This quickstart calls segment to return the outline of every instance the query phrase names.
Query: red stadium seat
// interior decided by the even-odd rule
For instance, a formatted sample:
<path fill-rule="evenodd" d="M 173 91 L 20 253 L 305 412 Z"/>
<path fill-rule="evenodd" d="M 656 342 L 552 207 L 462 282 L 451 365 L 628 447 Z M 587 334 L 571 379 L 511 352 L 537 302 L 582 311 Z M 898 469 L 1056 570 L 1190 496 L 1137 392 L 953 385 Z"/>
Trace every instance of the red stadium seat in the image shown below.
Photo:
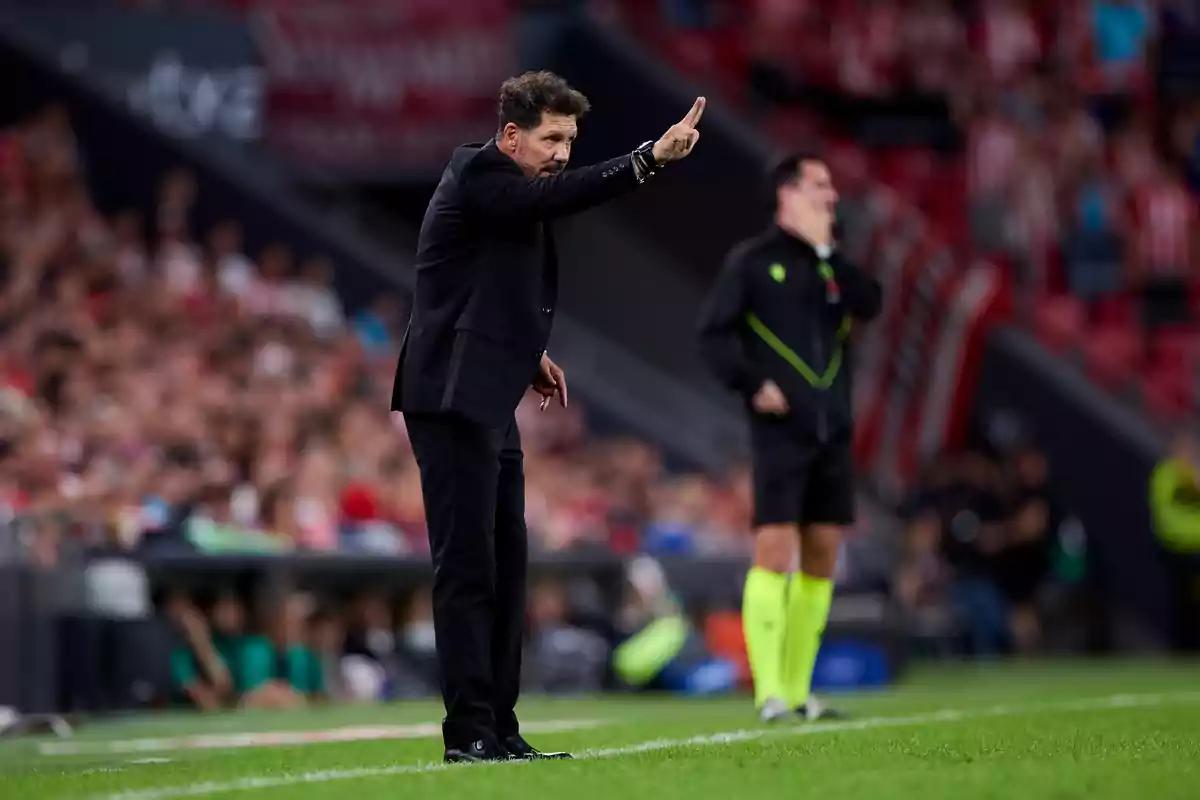
<path fill-rule="evenodd" d="M 1193 376 L 1188 372 L 1159 367 L 1155 367 L 1144 375 L 1142 385 L 1142 395 L 1145 408 L 1151 418 L 1160 423 L 1173 423 L 1180 420 L 1191 410 L 1195 408 L 1194 397 Z"/>
<path fill-rule="evenodd" d="M 1186 325 L 1165 326 L 1155 333 L 1152 343 L 1150 356 L 1154 366 L 1163 370 L 1172 370 L 1184 373 L 1190 373 L 1195 369 L 1200 351 L 1200 333 L 1194 327 Z"/>
<path fill-rule="evenodd" d="M 770 112 L 765 121 L 766 132 L 770 139 L 785 148 L 793 148 L 814 141 L 820 134 L 823 124 L 814 112 L 805 109 L 785 108 Z"/>
<path fill-rule="evenodd" d="M 713 82 L 717 85 L 724 100 L 734 105 L 740 104 L 742 88 L 745 84 L 747 63 L 741 31 L 734 29 L 701 30 L 683 29 L 673 29 L 661 42 L 665 54 L 683 73 L 701 82 Z"/>
<path fill-rule="evenodd" d="M 1189 294 L 1190 304 L 1190 308 L 1192 312 L 1193 318 L 1200 319 L 1200 280 L 1191 285 Z"/>
<path fill-rule="evenodd" d="M 1122 293 L 1107 296 L 1096 300 L 1093 306 L 1093 318 L 1097 324 L 1110 325 L 1125 325 L 1129 326 L 1139 324 L 1137 303 L 1132 295 Z"/>
<path fill-rule="evenodd" d="M 1133 380 L 1142 354 L 1142 339 L 1140 329 L 1130 326 L 1107 325 L 1094 328 L 1087 333 L 1084 348 L 1087 372 L 1098 383 L 1111 389 L 1120 389 Z"/>
<path fill-rule="evenodd" d="M 1078 344 L 1083 336 L 1085 315 L 1083 304 L 1079 299 L 1068 295 L 1043 297 L 1038 303 L 1035 313 L 1035 328 L 1039 340 L 1052 350 L 1059 351 Z"/>
<path fill-rule="evenodd" d="M 926 187 L 935 182 L 937 170 L 936 157 L 926 148 L 895 148 L 884 151 L 877 159 L 876 166 L 878 178 L 884 183 L 906 197 L 921 198 L 925 193 Z"/>
<path fill-rule="evenodd" d="M 936 179 L 929 184 L 921 200 L 922 206 L 930 218 L 932 226 L 955 240 L 965 239 L 969 231 L 966 212 L 968 204 L 966 193 L 965 167 L 961 159 L 957 158 L 938 167 Z"/>
<path fill-rule="evenodd" d="M 868 158 L 861 148 L 851 141 L 834 141 L 829 144 L 828 148 L 829 162 L 834 174 L 838 187 L 847 191 L 860 191 L 870 181 Z"/>

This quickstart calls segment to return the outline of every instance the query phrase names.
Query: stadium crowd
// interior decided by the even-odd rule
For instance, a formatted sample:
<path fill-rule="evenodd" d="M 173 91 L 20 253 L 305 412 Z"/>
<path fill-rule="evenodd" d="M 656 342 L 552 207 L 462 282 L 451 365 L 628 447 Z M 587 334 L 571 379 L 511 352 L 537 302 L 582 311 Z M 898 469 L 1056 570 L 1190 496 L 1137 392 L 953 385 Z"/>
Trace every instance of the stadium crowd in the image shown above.
<path fill-rule="evenodd" d="M 725 98 L 783 143 L 802 137 L 856 149 L 869 174 L 923 210 L 931 233 L 959 249 L 964 264 L 979 255 L 1008 266 L 1019 294 L 1018 313 L 1049 345 L 1081 354 L 1091 376 L 1116 390 L 1137 386 L 1148 411 L 1167 422 L 1197 408 L 1200 349 L 1200 231 L 1196 225 L 1200 198 L 1200 120 L 1194 59 L 1200 28 L 1196 4 L 1185 0 L 837 0 L 668 0 L 651 4 L 616 0 L 595 5 L 660 51 L 686 73 L 721 89 Z M 851 142 L 868 119 L 885 120 L 869 130 L 878 147 Z M 917 130 L 936 147 L 884 143 Z"/>
<path fill-rule="evenodd" d="M 164 176 L 154 209 L 103 215 L 92 204 L 71 127 L 62 109 L 54 107 L 3 134 L 0 144 L 3 181 L 0 256 L 3 262 L 3 442 L 0 495 L 6 513 L 39 520 L 26 530 L 37 559 L 52 563 L 63 535 L 130 548 L 170 543 L 207 550 L 246 549 L 420 553 L 427 547 L 418 477 L 401 418 L 386 411 L 404 313 L 400 297 L 381 297 L 373 307 L 348 315 L 330 287 L 333 264 L 321 257 L 297 260 L 285 245 L 271 245 L 253 259 L 242 252 L 240 225 L 232 220 L 200 233 L 189 226 L 195 183 L 184 171 Z M 743 548 L 749 513 L 744 471 L 725 480 L 665 473 L 657 450 L 641 441 L 590 438 L 581 404 L 540 412 L 529 402 L 519 409 L 526 453 L 528 519 L 536 547 L 556 550 L 589 543 L 633 551 L 644 540 L 670 538 L 674 547 L 697 552 Z"/>
<path fill-rule="evenodd" d="M 99 211 L 91 199 L 84 159 L 64 110 L 53 107 L 0 133 L 0 510 L 36 562 L 51 566 L 72 546 L 149 550 L 350 552 L 423 555 L 427 548 L 419 480 L 401 418 L 386 411 L 405 312 L 402 296 L 383 296 L 367 309 L 345 309 L 331 286 L 336 264 L 318 254 L 299 256 L 281 242 L 247 254 L 238 220 L 195 231 L 196 182 L 183 170 L 164 175 L 158 195 L 141 208 Z M 683 30 L 736 30 L 747 69 L 742 89 L 773 68 L 775 81 L 811 82 L 856 98 L 944 95 L 965 135 L 965 158 L 918 151 L 882 155 L 869 170 L 924 205 L 937 234 L 1009 260 L 1039 293 L 1060 279 L 1080 297 L 1123 297 L 1133 288 L 1166 287 L 1146 294 L 1149 321 L 1178 321 L 1179 295 L 1191 285 L 1194 195 L 1200 181 L 1200 106 L 1159 107 L 1144 56 L 1158 27 L 1149 5 L 1133 2 L 1033 4 L 1010 0 L 972 4 L 868 0 L 835 4 L 757 0 L 726 4 L 696 1 L 643 4 Z M 915 497 L 891 587 L 905 608 L 942 643 L 949 619 L 977 655 L 1039 648 L 1048 592 L 1064 581 L 1071 530 L 1048 494 L 1041 457 L 1026 451 L 1002 462 L 955 454 L 934 466 Z M 290 705 L 313 693 L 347 697 L 428 692 L 432 647 L 427 596 L 420 592 L 401 601 L 368 593 L 335 608 L 298 595 L 260 620 L 237 598 L 169 596 L 163 606 L 183 636 L 171 664 L 179 691 L 206 675 L 202 688 L 182 699 L 206 707 L 234 696 L 251 705 Z M 726 475 L 670 474 L 653 444 L 630 439 L 596 439 L 582 403 L 540 412 L 532 395 L 517 411 L 526 455 L 527 515 L 533 546 L 547 551 L 596 546 L 622 553 L 745 553 L 752 503 L 746 465 L 733 465 Z M 589 684 L 613 643 L 612 631 L 582 630 L 569 621 L 568 586 L 549 581 L 533 591 L 531 617 L 538 635 L 569 631 L 570 648 L 543 638 L 549 683 Z M 749 24 L 721 25 L 720 8 L 750 7 Z M 274 642 L 285 669 L 261 664 L 264 641 Z M 253 659 L 279 680 L 265 680 L 244 664 Z M 571 657 L 588 673 L 566 676 Z M 1100 300 L 1097 316 L 1114 313 Z"/>
<path fill-rule="evenodd" d="M 204 232 L 191 229 L 197 184 L 185 170 L 166 174 L 150 206 L 104 214 L 90 200 L 84 157 L 63 107 L 54 106 L 0 133 L 0 483 L 0 507 L 5 517 L 0 553 L 22 552 L 45 567 L 83 550 L 143 552 L 347 552 L 422 556 L 427 550 L 419 479 L 401 417 L 387 411 L 404 311 L 402 298 L 384 295 L 371 307 L 349 313 L 331 288 L 334 264 L 319 255 L 298 261 L 284 244 L 272 244 L 252 258 L 243 251 L 240 223 L 229 219 Z M 298 595 L 261 607 L 246 593 L 170 591 L 157 600 L 172 629 L 167 684 L 175 701 L 210 709 L 231 703 L 267 707 L 295 706 L 312 698 L 365 699 L 429 694 L 435 678 L 428 590 L 398 597 L 366 588 L 350 598 Z M 668 473 L 656 448 L 640 440 L 593 438 L 581 402 L 541 412 L 532 396 L 518 411 L 526 458 L 528 524 L 534 549 L 602 548 L 619 552 L 722 553 L 748 548 L 750 497 L 745 467 L 721 477 Z M 529 680 L 546 688 L 597 688 L 616 638 L 611 622 L 579 628 L 573 621 L 599 602 L 582 587 L 545 579 L 531 589 Z"/>

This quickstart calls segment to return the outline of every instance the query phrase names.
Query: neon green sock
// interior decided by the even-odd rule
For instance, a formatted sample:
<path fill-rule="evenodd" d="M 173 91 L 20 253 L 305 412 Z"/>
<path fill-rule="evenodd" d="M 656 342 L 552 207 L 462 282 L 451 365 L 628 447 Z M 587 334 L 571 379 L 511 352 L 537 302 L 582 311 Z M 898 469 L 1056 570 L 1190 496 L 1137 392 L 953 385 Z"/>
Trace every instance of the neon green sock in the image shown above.
<path fill-rule="evenodd" d="M 754 685 L 755 705 L 761 707 L 768 697 L 784 698 L 784 688 L 782 678 L 788 579 L 786 575 L 753 566 L 748 573 L 744 588 L 742 611 L 743 628 Z"/>
<path fill-rule="evenodd" d="M 834 585 L 830 580 L 798 573 L 793 577 L 788 593 L 787 624 L 783 673 L 784 697 L 793 708 L 807 703 L 811 689 L 812 676 L 821 640 L 829 615 Z"/>

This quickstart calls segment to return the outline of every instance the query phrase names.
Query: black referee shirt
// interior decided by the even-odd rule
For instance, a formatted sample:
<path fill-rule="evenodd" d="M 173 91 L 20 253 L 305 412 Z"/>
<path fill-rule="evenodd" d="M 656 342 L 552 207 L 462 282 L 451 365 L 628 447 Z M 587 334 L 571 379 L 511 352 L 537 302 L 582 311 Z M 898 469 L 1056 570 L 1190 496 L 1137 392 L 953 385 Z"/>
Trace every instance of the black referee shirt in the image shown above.
<path fill-rule="evenodd" d="M 881 311 L 882 293 L 878 282 L 834 252 L 823 258 L 813 246 L 775 226 L 731 249 L 702 309 L 699 327 L 703 355 L 720 380 L 744 398 L 749 409 L 751 399 L 766 380 L 774 380 L 786 395 L 790 409 L 788 418 L 797 434 L 825 441 L 848 436 L 851 428 L 852 394 L 848 335 L 855 321 L 872 321 Z"/>

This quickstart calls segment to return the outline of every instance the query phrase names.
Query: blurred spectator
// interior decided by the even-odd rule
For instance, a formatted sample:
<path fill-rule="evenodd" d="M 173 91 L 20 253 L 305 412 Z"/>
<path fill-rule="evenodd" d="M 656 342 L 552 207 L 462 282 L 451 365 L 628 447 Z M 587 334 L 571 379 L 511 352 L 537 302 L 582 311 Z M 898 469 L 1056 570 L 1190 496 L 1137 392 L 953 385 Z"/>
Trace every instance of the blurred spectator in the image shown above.
<path fill-rule="evenodd" d="M 1008 249 L 1016 259 L 1020 267 L 1020 287 L 1025 290 L 1023 306 L 1029 307 L 1035 297 L 1045 291 L 1047 284 L 1047 269 L 1059 239 L 1060 227 L 1056 180 L 1057 169 L 1046 143 L 1027 134 L 1019 137 L 1016 171 L 1010 183 L 1010 193 L 1006 201 L 1011 208 L 1007 233 Z"/>
<path fill-rule="evenodd" d="M 53 562 L 65 536 L 83 537 L 79 544 L 200 551 L 348 550 L 388 554 L 427 553 L 419 479 L 401 418 L 385 411 L 402 330 L 402 302 L 386 294 L 348 319 L 334 290 L 335 264 L 321 255 L 297 257 L 284 243 L 272 243 L 255 260 L 246 255 L 241 223 L 225 219 L 205 233 L 191 229 L 198 188 L 193 175 L 179 169 L 163 176 L 147 232 L 138 209 L 126 209 L 109 221 L 92 206 L 67 116 L 56 106 L 0 137 L 0 264 L 0 317 L 7 334 L 0 346 L 0 376 L 5 399 L 0 473 L 7 482 L 4 497 L 15 513 L 60 513 L 94 523 L 61 530 L 47 522 L 30 528 L 29 544 L 40 561 Z M 525 442 L 529 521 L 533 548 L 590 546 L 639 548 L 644 524 L 686 507 L 689 518 L 721 501 L 723 489 L 695 475 L 688 498 L 655 491 L 665 477 L 656 453 L 640 442 L 617 442 L 605 447 L 590 439 L 582 404 L 543 413 L 527 401 L 517 413 Z M 719 547 L 745 547 L 746 541 L 723 534 Z"/>
<path fill-rule="evenodd" d="M 625 600 L 617 625 L 621 640 L 613 652 L 613 669 L 619 679 L 632 688 L 695 694 L 725 693 L 736 689 L 743 668 L 744 652 L 736 659 L 713 655 L 705 636 L 695 628 L 673 593 L 662 566 L 650 556 L 639 556 L 629 562 L 626 568 L 627 583 Z"/>
<path fill-rule="evenodd" d="M 839 89 L 853 96 L 866 97 L 887 95 L 898 87 L 900 44 L 896 34 L 900 27 L 900 11 L 894 0 L 855 0 L 853 12 L 835 16 L 832 31 L 832 53 L 836 61 L 836 73 Z"/>
<path fill-rule="evenodd" d="M 1145 324 L 1149 326 L 1185 322 L 1191 318 L 1188 300 L 1189 286 L 1194 279 L 1193 266 L 1198 251 L 1194 201 L 1185 188 L 1179 170 L 1157 164 L 1146 181 L 1136 188 L 1133 197 L 1133 222 L 1129 246 L 1133 276 L 1145 299 Z"/>
<path fill-rule="evenodd" d="M 175 594 L 166 602 L 166 612 L 179 628 L 184 640 L 171 654 L 173 684 L 181 697 L 202 710 L 213 710 L 234 705 L 247 708 L 293 708 L 303 704 L 303 698 L 283 679 L 276 677 L 276 648 L 269 638 L 250 633 L 243 604 L 237 596 L 229 592 L 220 592 L 207 620 L 186 596 Z"/>
<path fill-rule="evenodd" d="M 910 631 L 920 645 L 929 644 L 935 653 L 949 651 L 949 645 L 940 645 L 954 635 L 955 622 L 951 609 L 950 591 L 953 581 L 953 572 L 941 553 L 942 522 L 936 507 L 922 504 L 912 509 L 905 531 L 894 579 L 894 593 L 909 619 Z"/>
<path fill-rule="evenodd" d="M 378 701 L 389 698 L 393 690 L 392 684 L 398 679 L 397 644 L 391 610 L 383 597 L 373 592 L 366 592 L 356 598 L 346 615 L 346 636 L 343 644 L 340 668 L 350 699 L 358 701 Z"/>
<path fill-rule="evenodd" d="M 530 631 L 527 662 L 532 666 L 523 679 L 541 691 L 579 693 L 599 691 L 602 687 L 609 660 L 609 644 L 598 634 L 570 624 L 566 587 L 559 581 L 545 579 L 534 583 L 531 588 L 529 602 Z"/>
<path fill-rule="evenodd" d="M 292 308 L 297 315 L 307 320 L 316 334 L 323 339 L 330 339 L 342 332 L 344 317 L 341 304 L 333 290 L 333 264 L 328 258 L 319 257 L 311 259 L 304 264 L 301 271 L 300 281 L 293 286 Z"/>
<path fill-rule="evenodd" d="M 168 598 L 164 609 L 167 616 L 176 626 L 184 641 L 172 651 L 170 658 L 173 688 L 177 693 L 176 700 L 206 711 L 216 710 L 233 690 L 232 678 L 228 667 L 215 649 L 204 618 L 185 596 L 176 594 Z"/>
<path fill-rule="evenodd" d="M 354 328 L 362 347 L 372 353 L 389 352 L 397 340 L 396 329 L 400 316 L 400 304 L 394 295 L 384 295 L 377 299 L 374 305 L 359 312 L 354 319 Z"/>
<path fill-rule="evenodd" d="M 316 609 L 312 598 L 302 594 L 294 594 L 286 599 L 278 616 L 277 626 L 278 630 L 275 640 L 279 677 L 297 696 L 307 701 L 318 701 L 326 699 L 327 693 L 325 666 L 318 653 L 312 627 L 312 623 Z"/>
<path fill-rule="evenodd" d="M 976 450 L 937 459 L 929 466 L 906 509 L 907 522 L 893 579 L 893 592 L 908 616 L 910 633 L 923 648 L 939 654 L 953 652 L 957 632 L 965 633 L 967 651 L 978 657 L 992 657 L 1010 652 L 1033 653 L 1044 647 L 1043 620 L 1049 610 L 1047 591 L 1054 584 L 1077 584 L 1083 577 L 1074 564 L 1081 547 L 1068 516 L 1055 498 L 1044 456 L 1027 444 L 1012 442 L 1005 444 L 1001 461 Z"/>
<path fill-rule="evenodd" d="M 1008 625 L 1014 650 L 1023 653 L 1033 652 L 1040 645 L 1041 633 L 1037 607 L 1038 593 L 1044 586 L 1049 575 L 1054 534 L 1062 523 L 1062 513 L 1051 493 L 1045 459 L 1035 448 L 1020 445 L 1007 458 L 1004 492 L 1008 529 L 1004 544 L 997 554 L 995 566 L 998 582 L 1009 608 Z"/>
<path fill-rule="evenodd" d="M 957 473 L 941 491 L 940 506 L 943 523 L 943 553 L 956 574 L 951 591 L 953 603 L 967 621 L 972 650 L 976 656 L 985 657 L 999 655 L 1007 646 L 1008 623 L 1005 601 L 995 578 L 995 559 L 1003 544 L 1003 516 L 999 495 L 999 477 L 993 465 L 979 453 L 967 453 L 959 460 Z"/>
<path fill-rule="evenodd" d="M 1020 153 L 1019 130 L 994 102 L 980 99 L 977 111 L 969 123 L 967 143 L 968 185 L 970 196 L 970 223 L 974 245 L 986 253 L 998 253 L 1006 250 L 1006 237 L 1008 200 Z"/>
<path fill-rule="evenodd" d="M 348 700 L 351 696 L 342 667 L 342 652 L 345 636 L 342 617 L 333 608 L 327 606 L 315 609 L 309 620 L 308 643 L 314 659 L 318 662 L 324 689 L 324 698 L 332 702 Z"/>
<path fill-rule="evenodd" d="M 209 238 L 209 252 L 213 267 L 217 275 L 218 285 L 222 291 L 238 298 L 244 298 L 249 291 L 256 277 L 256 267 L 244 254 L 242 250 L 243 233 L 240 225 L 230 219 L 218 224 L 211 232 Z"/>
<path fill-rule="evenodd" d="M 1200 652 L 1200 454 L 1193 431 L 1182 431 L 1176 435 L 1171 454 L 1156 466 L 1151 476 L 1149 500 L 1154 522 L 1154 528 L 1160 544 L 1170 580 L 1171 608 L 1170 632 L 1173 646 L 1180 651 Z"/>
<path fill-rule="evenodd" d="M 975 52 L 982 54 L 989 80 L 997 88 L 1010 88 L 1041 60 L 1044 46 L 1037 24 L 1025 0 L 982 0 L 973 35 Z"/>
<path fill-rule="evenodd" d="M 1076 174 L 1063 186 L 1065 235 L 1063 256 L 1068 284 L 1072 292 L 1082 298 L 1090 300 L 1117 293 L 1123 286 L 1122 266 L 1124 218 L 1118 187 L 1109 175 L 1105 173 L 1098 158 L 1091 158 L 1081 163 Z"/>
<path fill-rule="evenodd" d="M 865 163 L 877 160 L 879 181 L 862 193 L 877 206 L 919 204 L 929 233 L 1014 271 L 1016 316 L 1023 322 L 1054 319 L 1055 308 L 1073 316 L 1073 304 L 1043 302 L 1064 288 L 1090 301 L 1124 295 L 1141 296 L 1144 327 L 1175 326 L 1174 334 L 1195 329 L 1198 293 L 1196 209 L 1200 182 L 1200 106 L 1195 103 L 1197 3 L 1180 0 L 1069 0 L 1044 4 L 1026 0 L 849 0 L 832 4 L 758 0 L 739 4 L 747 14 L 716 15 L 719 34 L 691 49 L 707 49 L 707 62 L 724 65 L 716 85 L 743 83 L 751 92 L 747 104 L 735 88 L 726 99 L 762 114 L 762 127 L 791 147 L 798 136 L 860 153 Z M 1157 331 L 1129 365 L 1147 380 L 1148 408 L 1170 414 L 1194 401 L 1153 358 Z M 1103 302 L 1084 323 L 1114 330 L 1126 321 L 1123 302 Z M 672 31 L 660 32 L 630 12 L 629 29 L 657 47 Z M 717 41 L 745 41 L 749 66 L 724 54 Z M 685 72 L 704 58 L 660 47 Z M 958 137 L 945 128 L 960 128 L 963 153 L 947 157 L 943 148 Z M 913 131 L 931 146 L 926 153 L 909 151 Z M 967 198 L 960 204 L 957 188 L 965 174 Z M 906 160 L 926 167 L 892 168 Z M 1053 337 L 1052 323 L 1038 328 Z"/>
<path fill-rule="evenodd" d="M 1110 92 L 1127 90 L 1134 82 L 1144 80 L 1149 45 L 1156 32 L 1156 21 L 1152 5 L 1144 0 L 1090 0 L 1090 13 L 1092 50 L 1099 72 L 1100 88 Z"/>
<path fill-rule="evenodd" d="M 955 90 L 966 62 L 966 28 L 948 0 L 919 0 L 901 22 L 902 50 L 912 88 L 923 94 L 948 94 Z"/>

